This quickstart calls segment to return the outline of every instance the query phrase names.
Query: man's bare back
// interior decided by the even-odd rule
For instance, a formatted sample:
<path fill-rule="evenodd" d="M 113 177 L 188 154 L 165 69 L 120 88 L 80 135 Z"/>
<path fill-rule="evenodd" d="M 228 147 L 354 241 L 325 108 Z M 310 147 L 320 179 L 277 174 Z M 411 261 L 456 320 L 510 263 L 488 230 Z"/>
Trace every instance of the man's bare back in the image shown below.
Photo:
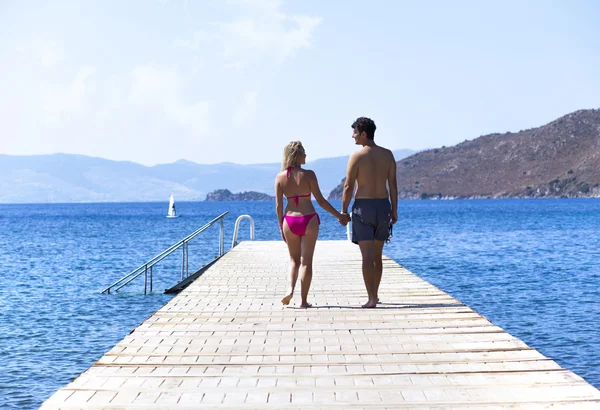
<path fill-rule="evenodd" d="M 366 142 L 361 150 L 355 152 L 351 155 L 348 163 L 346 179 L 344 186 L 342 202 L 342 211 L 346 213 L 353 194 L 355 199 L 390 199 L 391 205 L 391 215 L 392 223 L 395 223 L 397 219 L 397 194 L 396 163 L 393 154 L 389 149 L 378 146 L 371 140 Z M 356 192 L 354 190 L 356 184 Z"/>
<path fill-rule="evenodd" d="M 353 154 L 356 165 L 356 190 L 354 196 L 356 199 L 363 198 L 389 198 L 389 193 L 387 188 L 387 184 L 392 167 L 395 168 L 395 163 L 393 155 L 390 150 L 375 145 L 373 146 L 365 146 L 359 151 Z"/>

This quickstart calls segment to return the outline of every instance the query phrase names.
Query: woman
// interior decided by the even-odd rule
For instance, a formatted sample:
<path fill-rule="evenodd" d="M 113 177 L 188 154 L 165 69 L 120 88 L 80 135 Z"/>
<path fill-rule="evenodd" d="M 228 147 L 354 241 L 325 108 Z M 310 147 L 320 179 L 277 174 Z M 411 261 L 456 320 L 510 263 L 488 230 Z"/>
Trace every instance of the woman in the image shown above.
<path fill-rule="evenodd" d="M 290 284 L 287 295 L 281 300 L 284 305 L 290 304 L 299 274 L 301 282 L 301 307 L 306 308 L 313 306 L 307 302 L 308 293 L 312 278 L 312 263 L 316 241 L 318 236 L 320 220 L 311 201 L 311 193 L 320 206 L 338 219 L 345 226 L 350 218 L 346 215 L 340 214 L 323 196 L 319 188 L 315 172 L 301 168 L 306 159 L 306 153 L 300 141 L 293 141 L 285 146 L 282 167 L 282 171 L 275 178 L 276 208 L 282 238 L 287 244 L 290 256 Z M 288 199 L 284 216 L 283 203 L 283 195 Z"/>

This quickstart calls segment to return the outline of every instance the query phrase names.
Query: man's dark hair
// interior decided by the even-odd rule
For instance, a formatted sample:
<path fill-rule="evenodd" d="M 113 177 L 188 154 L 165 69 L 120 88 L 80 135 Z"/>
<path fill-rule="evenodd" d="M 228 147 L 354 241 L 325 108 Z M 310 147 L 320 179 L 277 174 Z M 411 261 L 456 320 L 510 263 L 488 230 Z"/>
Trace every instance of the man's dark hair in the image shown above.
<path fill-rule="evenodd" d="M 366 132 L 367 137 L 370 141 L 374 139 L 374 134 L 376 129 L 376 125 L 372 119 L 365 117 L 359 117 L 352 125 L 351 127 L 359 132 L 359 133 Z"/>

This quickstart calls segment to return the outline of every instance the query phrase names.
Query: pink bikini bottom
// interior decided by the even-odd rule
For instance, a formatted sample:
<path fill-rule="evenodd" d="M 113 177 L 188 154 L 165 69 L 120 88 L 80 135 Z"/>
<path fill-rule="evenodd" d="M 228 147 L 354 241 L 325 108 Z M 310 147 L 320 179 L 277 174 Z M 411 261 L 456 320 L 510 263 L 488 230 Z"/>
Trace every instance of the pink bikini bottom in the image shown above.
<path fill-rule="evenodd" d="M 320 226 L 320 219 L 317 213 L 307 215 L 293 216 L 286 215 L 284 218 L 287 223 L 289 227 L 291 232 L 299 236 L 304 236 L 308 225 L 314 216 L 316 216 Z"/>

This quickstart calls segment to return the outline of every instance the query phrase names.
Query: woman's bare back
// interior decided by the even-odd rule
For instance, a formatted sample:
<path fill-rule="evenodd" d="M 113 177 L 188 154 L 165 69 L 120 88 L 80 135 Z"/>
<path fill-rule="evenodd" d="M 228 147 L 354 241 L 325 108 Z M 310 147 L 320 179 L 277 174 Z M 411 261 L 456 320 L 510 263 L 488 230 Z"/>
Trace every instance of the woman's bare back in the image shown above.
<path fill-rule="evenodd" d="M 296 167 L 289 171 L 285 170 L 281 172 L 277 175 L 277 180 L 281 187 L 284 196 L 288 199 L 285 214 L 290 215 L 303 215 L 316 212 L 311 200 L 311 189 L 310 182 L 314 174 L 312 171 Z"/>

